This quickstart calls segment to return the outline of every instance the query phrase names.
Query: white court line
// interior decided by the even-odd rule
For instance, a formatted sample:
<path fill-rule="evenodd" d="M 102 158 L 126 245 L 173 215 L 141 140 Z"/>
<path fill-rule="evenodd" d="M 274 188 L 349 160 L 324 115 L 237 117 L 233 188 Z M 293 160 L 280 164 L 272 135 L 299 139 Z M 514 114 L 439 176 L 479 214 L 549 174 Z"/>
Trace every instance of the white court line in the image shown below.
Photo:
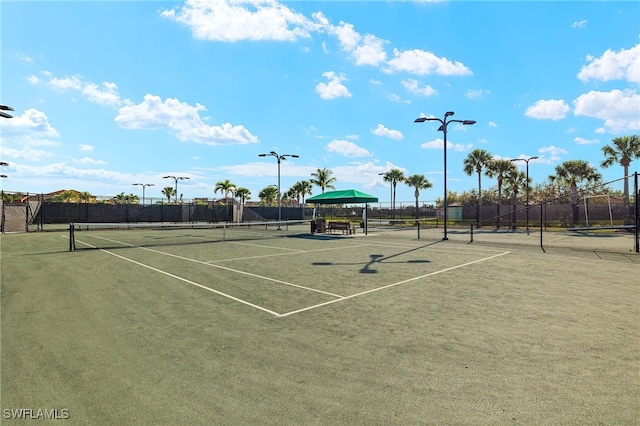
<path fill-rule="evenodd" d="M 112 242 L 160 254 L 188 261 L 200 264 L 207 266 L 225 270 L 236 273 L 250 276 L 256 278 L 277 283 L 310 291 L 325 294 L 334 297 L 340 298 L 344 296 L 304 286 L 295 284 L 272 278 L 259 275 L 214 264 L 185 257 L 164 252 L 145 247 L 137 246 L 106 238 L 95 235 L 91 235 L 95 238 L 101 239 Z"/>
<path fill-rule="evenodd" d="M 369 290 L 351 295 L 343 297 L 339 299 L 326 302 L 278 315 L 278 317 L 284 317 L 288 316 L 313 309 L 331 304 L 360 296 L 382 290 L 392 287 L 404 284 L 431 276 L 446 272 L 481 262 L 495 258 L 504 255 L 511 253 L 509 252 L 503 252 L 495 255 L 448 268 L 426 274 L 421 276 L 415 277 Z"/>
<path fill-rule="evenodd" d="M 565 238 L 567 238 L 570 236 L 560 236 L 562 237 L 553 238 L 555 239 L 547 240 L 550 242 Z"/>
<path fill-rule="evenodd" d="M 449 249 L 445 249 L 437 248 L 437 245 L 433 242 L 426 242 L 421 245 L 415 245 L 401 244 L 382 242 L 377 241 L 369 244 L 368 245 L 384 246 L 388 247 L 401 248 L 426 248 L 432 251 L 445 252 L 449 253 L 453 250 Z M 498 249 L 484 248 L 486 247 L 478 248 L 473 248 L 466 245 L 464 246 L 456 246 L 456 248 L 466 252 L 480 252 L 484 253 L 489 252 L 496 252 L 501 253 L 502 251 Z"/>
<path fill-rule="evenodd" d="M 369 246 L 373 244 L 355 244 L 350 246 L 335 247 L 319 249 L 312 250 L 298 251 L 295 253 L 281 253 L 262 255 L 250 256 L 234 258 L 226 259 L 221 259 L 208 261 L 208 263 L 215 263 L 232 261 L 245 260 L 273 257 L 280 256 L 289 256 L 293 254 L 302 254 L 319 252 L 324 251 L 328 251 L 348 249 L 358 247 Z M 271 248 L 268 246 L 261 246 L 265 248 Z"/>
<path fill-rule="evenodd" d="M 289 251 L 296 252 L 305 252 L 302 250 L 279 247 L 268 246 L 262 245 L 243 242 L 237 241 L 226 241 L 224 242 L 231 243 L 241 245 L 253 246 L 258 247 L 265 247 L 273 249 Z"/>
<path fill-rule="evenodd" d="M 104 249 L 98 249 L 101 251 L 121 259 L 149 269 L 167 276 L 203 289 L 224 297 L 260 310 L 271 314 L 275 316 L 281 315 L 276 312 L 260 306 L 221 292 L 195 282 L 186 279 L 159 269 L 136 261 L 114 253 Z M 85 242 L 77 240 L 77 242 L 81 243 L 93 248 L 98 248 Z"/>

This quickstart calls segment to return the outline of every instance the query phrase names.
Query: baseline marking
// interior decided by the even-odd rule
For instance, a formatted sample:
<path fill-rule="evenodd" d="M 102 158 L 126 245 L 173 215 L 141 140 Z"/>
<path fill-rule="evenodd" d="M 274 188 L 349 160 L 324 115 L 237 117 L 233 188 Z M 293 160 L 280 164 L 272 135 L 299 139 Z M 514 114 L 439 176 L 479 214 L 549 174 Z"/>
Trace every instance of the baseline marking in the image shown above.
<path fill-rule="evenodd" d="M 360 296 L 382 290 L 428 277 L 460 268 L 492 259 L 504 255 L 511 253 L 509 252 L 504 252 L 484 258 L 459 265 L 447 268 L 416 277 L 411 278 L 401 281 L 351 295 L 342 297 L 338 299 L 318 304 L 304 308 L 277 315 L 279 317 L 284 317 L 331 304 Z"/>

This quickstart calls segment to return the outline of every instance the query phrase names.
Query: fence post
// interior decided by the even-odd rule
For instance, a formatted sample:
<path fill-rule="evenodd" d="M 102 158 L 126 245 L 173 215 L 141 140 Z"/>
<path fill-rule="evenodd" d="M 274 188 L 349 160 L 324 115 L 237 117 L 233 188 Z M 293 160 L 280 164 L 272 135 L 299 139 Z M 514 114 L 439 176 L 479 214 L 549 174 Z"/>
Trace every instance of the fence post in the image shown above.
<path fill-rule="evenodd" d="M 543 203 L 541 203 L 540 206 L 540 246 L 544 251 L 543 242 L 543 215 L 542 217 L 543 211 Z"/>
<path fill-rule="evenodd" d="M 640 189 L 638 186 L 638 174 L 637 170 L 634 174 L 634 193 L 635 215 L 635 252 L 640 254 L 640 250 L 639 225 L 640 225 L 639 212 L 640 203 L 639 201 L 640 193 Z"/>

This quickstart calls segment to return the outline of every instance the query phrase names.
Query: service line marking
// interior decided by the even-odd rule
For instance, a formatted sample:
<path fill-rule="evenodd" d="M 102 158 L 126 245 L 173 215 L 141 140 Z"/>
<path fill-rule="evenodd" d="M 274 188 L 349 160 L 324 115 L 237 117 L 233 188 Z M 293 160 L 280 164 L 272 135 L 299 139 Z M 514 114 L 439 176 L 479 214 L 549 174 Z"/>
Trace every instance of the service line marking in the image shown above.
<path fill-rule="evenodd" d="M 338 302 L 354 298 L 360 296 L 411 282 L 435 275 L 482 262 L 511 253 L 509 252 L 503 252 L 498 254 L 459 265 L 447 268 L 419 276 L 407 279 L 401 281 L 351 295 L 342 297 L 338 299 L 322 303 L 292 311 L 283 314 L 279 314 L 278 317 L 284 317 L 299 313 Z"/>
<path fill-rule="evenodd" d="M 235 301 L 276 316 L 281 315 L 276 312 L 258 305 L 246 301 L 230 295 L 211 288 L 187 279 L 176 275 L 142 263 L 125 257 L 104 249 L 99 249 L 100 251 L 143 267 L 178 280 L 206 290 L 221 296 Z M 82 241 L 76 241 L 93 248 L 98 248 Z"/>
<path fill-rule="evenodd" d="M 210 267 L 221 269 L 232 272 L 245 275 L 264 280 L 273 282 L 314 292 L 320 293 L 334 297 L 341 298 L 345 296 L 320 290 L 276 279 L 230 268 L 220 265 L 213 264 L 208 262 L 198 260 L 156 250 L 141 246 L 137 246 L 106 238 L 93 235 L 93 237 L 128 246 L 148 251 L 167 256 L 200 264 Z"/>

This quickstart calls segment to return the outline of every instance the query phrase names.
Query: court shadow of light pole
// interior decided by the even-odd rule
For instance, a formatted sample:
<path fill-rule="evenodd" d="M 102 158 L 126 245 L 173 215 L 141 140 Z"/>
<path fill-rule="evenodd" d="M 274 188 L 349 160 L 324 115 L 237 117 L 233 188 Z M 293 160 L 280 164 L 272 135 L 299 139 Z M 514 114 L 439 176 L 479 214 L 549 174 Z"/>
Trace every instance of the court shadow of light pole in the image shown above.
<path fill-rule="evenodd" d="M 390 263 L 398 264 L 405 263 L 429 263 L 432 262 L 426 259 L 410 259 L 406 261 L 396 261 L 388 262 L 389 259 L 414 251 L 432 244 L 427 245 L 423 246 L 387 256 L 380 254 L 370 254 L 370 260 L 363 265 L 363 266 L 358 272 L 366 274 L 374 274 L 378 272 L 378 270 L 371 267 L 375 264 Z M 338 266 L 357 265 L 361 262 L 312 262 L 312 266 Z"/>

